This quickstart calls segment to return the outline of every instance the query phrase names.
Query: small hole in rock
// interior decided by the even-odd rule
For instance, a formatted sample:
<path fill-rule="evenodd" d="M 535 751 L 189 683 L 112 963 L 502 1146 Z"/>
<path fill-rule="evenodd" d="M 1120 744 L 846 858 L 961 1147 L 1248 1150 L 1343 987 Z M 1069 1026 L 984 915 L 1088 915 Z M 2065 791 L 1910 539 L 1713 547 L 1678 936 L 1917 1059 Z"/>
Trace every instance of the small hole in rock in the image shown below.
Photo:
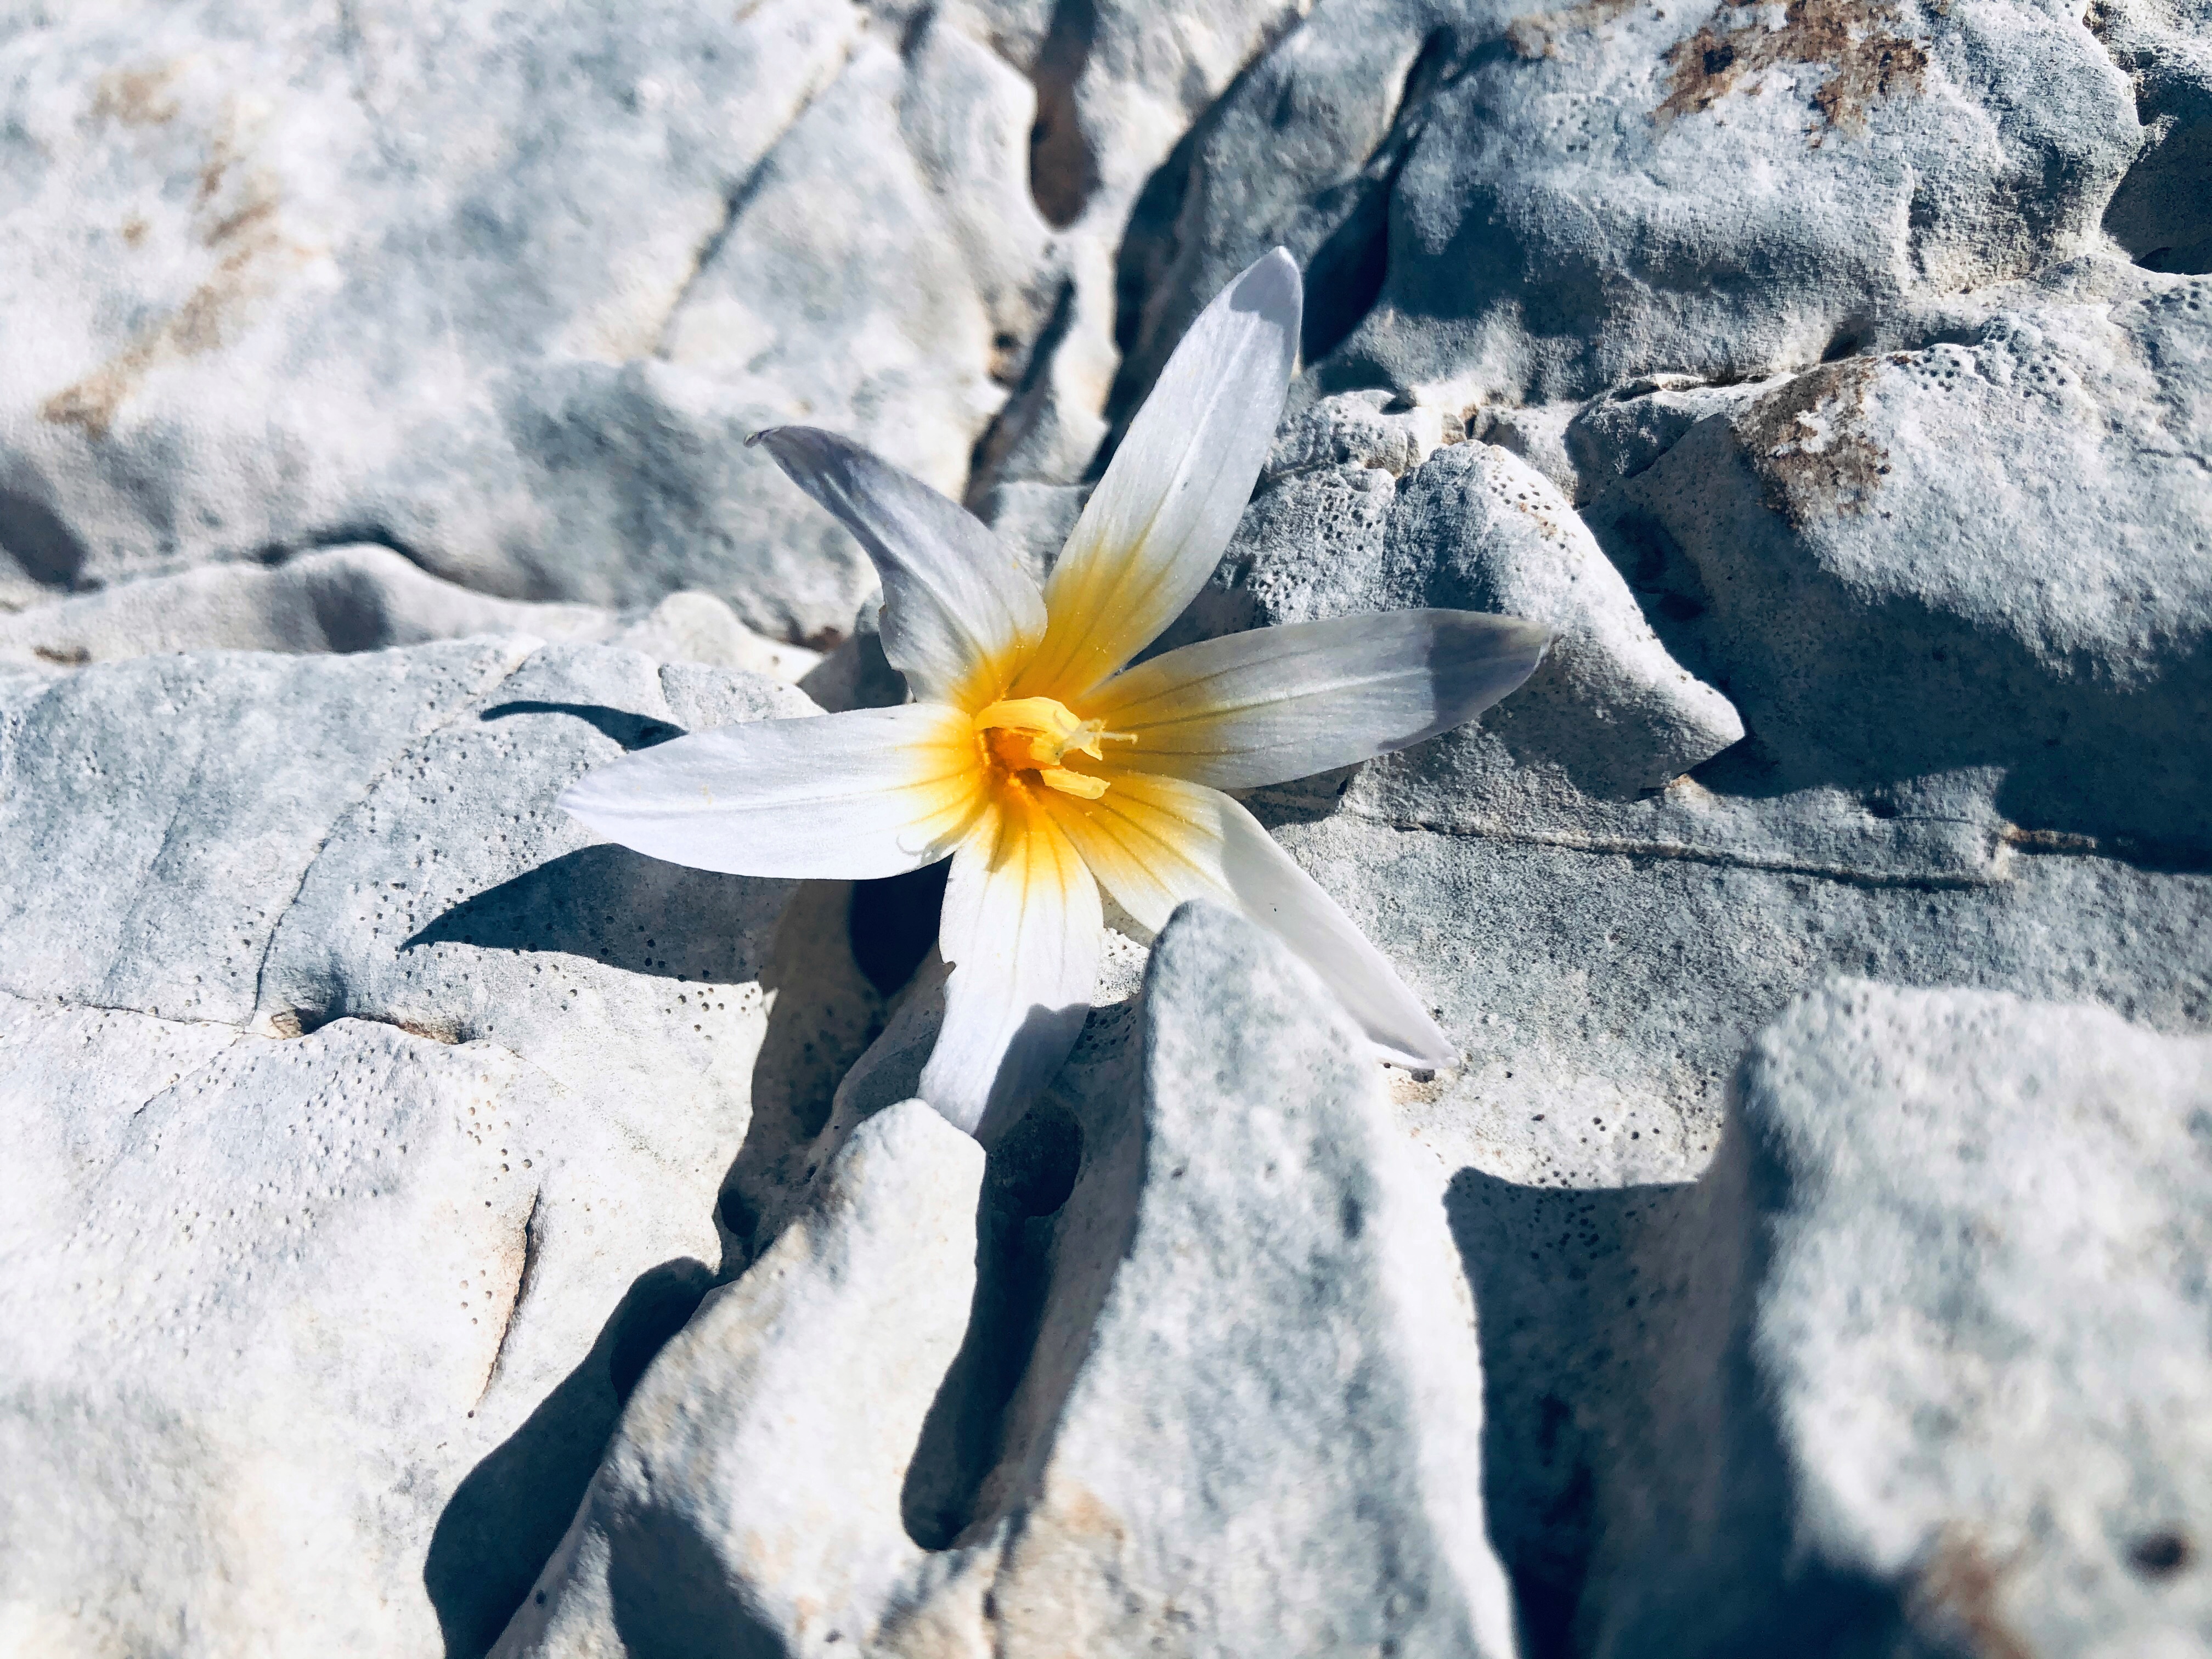
<path fill-rule="evenodd" d="M 2168 1577 L 2187 1567 L 2193 1559 L 2193 1549 L 2188 1538 L 2178 1530 L 2166 1529 L 2150 1534 L 2136 1540 L 2129 1549 L 2129 1560 L 2137 1573 L 2154 1579 Z"/>

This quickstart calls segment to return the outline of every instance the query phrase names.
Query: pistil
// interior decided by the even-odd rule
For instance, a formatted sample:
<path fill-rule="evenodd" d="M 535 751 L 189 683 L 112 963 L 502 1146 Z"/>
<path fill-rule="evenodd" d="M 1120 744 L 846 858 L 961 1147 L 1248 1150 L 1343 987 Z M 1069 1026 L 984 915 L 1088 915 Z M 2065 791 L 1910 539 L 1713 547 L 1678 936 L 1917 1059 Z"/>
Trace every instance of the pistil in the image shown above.
<path fill-rule="evenodd" d="M 1071 750 L 1102 760 L 1101 740 L 1134 741 L 1133 735 L 1105 732 L 1103 720 L 1081 720 L 1054 698 L 1034 696 L 996 702 L 973 715 L 974 725 L 989 756 L 1010 771 L 1032 773 L 1043 786 L 1086 799 L 1097 799 L 1109 787 L 1108 781 L 1066 768 L 1060 763 Z"/>

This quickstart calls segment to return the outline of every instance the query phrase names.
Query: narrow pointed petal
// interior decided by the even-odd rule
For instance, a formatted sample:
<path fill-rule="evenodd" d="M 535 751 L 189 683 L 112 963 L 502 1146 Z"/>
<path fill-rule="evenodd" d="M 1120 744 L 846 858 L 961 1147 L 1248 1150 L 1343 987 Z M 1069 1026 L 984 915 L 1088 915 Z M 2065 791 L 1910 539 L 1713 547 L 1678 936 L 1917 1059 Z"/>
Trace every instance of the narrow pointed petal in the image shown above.
<path fill-rule="evenodd" d="M 1109 768 L 1161 774 L 1226 789 L 1248 788 L 1312 775 L 1403 748 L 1474 718 L 1526 680 L 1540 659 L 1551 631 L 1515 618 L 1443 609 L 1346 617 L 1233 635 L 1180 648 L 1116 676 L 1086 702 L 1083 713 L 1135 741 L 1114 743 L 1106 751 Z"/>
<path fill-rule="evenodd" d="M 921 1095 L 957 1126 L 974 1134 L 989 1120 L 1000 1122 L 1045 1086 L 1072 1050 L 1087 1017 L 1101 950 L 1102 907 L 1096 882 L 1065 833 L 1031 797 L 1010 790 L 953 856 L 940 927 L 939 953 L 952 964 L 942 1031 L 921 1079 Z"/>
<path fill-rule="evenodd" d="M 604 836 L 651 857 L 702 869 L 759 877 L 862 878 L 902 873 L 946 856 L 982 811 L 982 773 L 972 726 L 965 714 L 938 704 L 911 705 L 726 726 L 671 740 L 598 769 L 570 785 L 556 804 Z"/>
<path fill-rule="evenodd" d="M 974 516 L 923 483 L 841 436 L 817 428 L 793 426 L 759 431 L 747 443 L 763 445 L 793 480 L 846 526 L 866 550 L 884 585 L 882 639 L 886 659 L 903 673 L 918 699 L 975 708 L 994 699 L 1046 629 L 1043 598 L 1014 553 Z"/>
<path fill-rule="evenodd" d="M 1017 681 L 1019 690 L 1073 698 L 1094 687 L 1131 659 L 1172 622 L 1203 586 L 1237 526 L 1279 419 L 1299 336 L 1302 288 L 1296 263 L 1279 247 L 1249 267 L 1194 320 L 1129 428 L 1054 567 L 1046 591 L 1049 621 L 1043 645 Z"/>
<path fill-rule="evenodd" d="M 1215 789 L 1172 778 L 1122 774 L 1096 802 L 1056 796 L 1049 806 L 1097 878 L 1135 921 L 1157 932 L 1182 902 L 1201 897 L 1228 904 L 1282 939 L 1328 983 L 1385 1058 L 1409 1066 L 1431 1068 L 1452 1062 L 1452 1045 L 1389 963 L 1322 888 L 1297 865 L 1243 806 Z"/>

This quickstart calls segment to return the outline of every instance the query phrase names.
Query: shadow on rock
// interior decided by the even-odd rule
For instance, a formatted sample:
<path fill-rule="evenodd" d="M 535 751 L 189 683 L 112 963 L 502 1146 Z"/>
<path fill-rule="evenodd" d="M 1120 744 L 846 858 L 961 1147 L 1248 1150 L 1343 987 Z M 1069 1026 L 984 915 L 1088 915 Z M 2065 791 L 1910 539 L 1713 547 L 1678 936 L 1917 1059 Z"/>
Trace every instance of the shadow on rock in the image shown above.
<path fill-rule="evenodd" d="M 859 891 L 866 884 L 811 881 L 799 883 L 776 927 L 759 984 L 774 996 L 750 1083 L 751 1117 L 744 1142 L 720 1185 L 716 1216 L 724 1237 L 725 1279 L 734 1277 L 767 1245 L 786 1212 L 819 1168 L 814 1141 L 829 1121 L 838 1085 L 882 1029 L 884 1000 L 857 957 Z"/>
<path fill-rule="evenodd" d="M 714 1279 L 713 1271 L 699 1261 L 679 1257 L 651 1268 L 633 1282 L 584 1358 L 513 1434 L 465 1477 L 440 1516 L 425 1564 L 422 1580 L 444 1636 L 447 1659 L 477 1659 L 494 1644 L 556 1547 L 580 1502 L 630 1393 L 659 1350 L 684 1326 Z"/>
<path fill-rule="evenodd" d="M 613 1622 L 628 1659 L 785 1659 L 790 1650 L 775 1629 L 738 1595 L 714 1548 L 681 1515 L 656 1510 L 629 1516 L 611 1534 L 607 1585 Z"/>
<path fill-rule="evenodd" d="M 76 588 L 88 557 L 86 547 L 69 526 L 49 507 L 23 494 L 0 489 L 0 556 L 11 557 L 27 577 L 43 586 L 66 591 Z"/>
<path fill-rule="evenodd" d="M 1639 1427 L 1632 1419 L 1643 1392 L 1631 1356 L 1647 1334 L 1691 1335 L 1652 1256 L 1675 1241 L 1669 1236 L 1703 1223 L 1706 1207 L 1695 1184 L 1580 1190 L 1517 1185 L 1469 1167 L 1455 1176 L 1446 1194 L 1447 1214 L 1477 1306 L 1485 1385 L 1485 1489 L 1492 1540 L 1515 1584 L 1528 1659 L 1560 1659 L 1571 1653 L 1577 1607 L 1600 1526 L 1597 1482 L 1615 1447 Z"/>
<path fill-rule="evenodd" d="M 401 944 L 401 951 L 453 942 L 489 949 L 561 951 L 623 969 L 680 980 L 726 984 L 755 977 L 756 936 L 791 887 L 790 883 L 695 870 L 647 858 L 610 843 L 580 848 L 466 898 L 434 917 Z"/>
<path fill-rule="evenodd" d="M 1019 1119 L 991 1149 L 977 1209 L 977 1278 L 965 1338 L 933 1401 L 902 1492 L 902 1516 L 909 1537 L 924 1549 L 948 1548 L 976 1516 L 978 1494 L 1005 1450 L 1006 1413 L 1030 1361 L 1051 1285 L 1056 1218 L 1074 1188 L 1084 1151 L 1081 1127 L 1064 1105 L 1048 1097 Z"/>
<path fill-rule="evenodd" d="M 1527 1659 L 1769 1652 L 1839 1656 L 1893 1651 L 1876 1640 L 1896 1628 L 1897 1591 L 1795 1553 L 1792 1481 L 1771 1401 L 1758 1379 L 1747 1339 L 1769 1244 L 1747 1194 L 1750 1164 L 1741 1135 L 1731 1134 L 1698 1182 L 1591 1189 L 1526 1187 L 1463 1168 L 1446 1192 L 1447 1216 L 1477 1304 L 1485 1384 L 1484 1487 L 1492 1539 L 1514 1583 Z"/>
<path fill-rule="evenodd" d="M 681 726 L 608 706 L 566 702 L 524 700 L 505 702 L 483 710 L 478 719 L 486 722 L 518 715 L 538 714 L 567 714 L 586 721 L 629 751 L 635 751 L 686 734 Z"/>

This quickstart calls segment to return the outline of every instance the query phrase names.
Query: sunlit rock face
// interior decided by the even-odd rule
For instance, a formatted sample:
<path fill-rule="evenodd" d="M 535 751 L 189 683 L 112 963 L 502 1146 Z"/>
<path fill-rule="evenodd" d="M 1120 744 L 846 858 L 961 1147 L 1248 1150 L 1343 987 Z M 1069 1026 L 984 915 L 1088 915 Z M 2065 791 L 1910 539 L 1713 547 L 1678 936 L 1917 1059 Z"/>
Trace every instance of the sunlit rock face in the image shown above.
<path fill-rule="evenodd" d="M 2209 1651 L 2202 1229 L 2212 969 L 2212 17 L 2197 0 L 1527 6 L 1395 0 L 314 7 L 17 5 L 0 38 L 0 1650 L 33 1654 L 962 1654 L 2201 1655 Z M 703 875 L 595 845 L 551 803 L 584 770 L 685 730 L 902 701 L 860 550 L 742 441 L 780 421 L 843 431 L 975 508 L 1041 574 L 1183 326 L 1240 268 L 1280 243 L 1305 274 L 1302 368 L 1273 452 L 1210 584 L 1161 643 L 1412 605 L 1516 613 L 1557 632 L 1536 677 L 1473 726 L 1247 803 L 1380 948 L 1459 1051 L 1433 1074 L 1375 1068 L 1315 982 L 1228 917 L 1189 911 L 1157 940 L 1114 909 L 1089 1026 L 1044 1097 L 981 1147 L 912 1101 L 945 1008 L 933 874 L 848 886 Z"/>
<path fill-rule="evenodd" d="M 850 5 L 782 0 L 744 13 L 672 3 L 610 18 L 598 9 L 227 7 L 72 10 L 14 26 L 3 46 L 8 327 L 3 571 L 15 596 L 344 540 L 384 540 L 438 574 L 506 597 L 633 605 L 688 586 L 720 592 L 755 629 L 797 640 L 839 633 L 871 584 L 857 548 L 801 509 L 739 440 L 757 425 L 799 416 L 844 426 L 956 494 L 1009 375 L 1047 322 L 1057 288 L 1024 176 L 1029 83 L 973 36 L 917 23 L 902 37 Z"/>
<path fill-rule="evenodd" d="M 613 649 L 508 637 L 345 656 L 170 655 L 3 683 L 0 834 L 15 851 L 0 896 L 11 946 L 0 1008 L 0 1091 L 10 1131 L 0 1296 L 9 1325 L 4 1600 L 27 1650 L 432 1651 L 488 1646 L 560 1534 L 629 1389 L 723 1264 L 717 1194 L 756 1113 L 820 1116 L 877 1004 L 842 942 L 778 931 L 830 908 L 842 924 L 844 895 L 611 859 L 549 805 L 551 793 L 591 764 L 686 727 L 811 711 L 788 685 Z"/>
<path fill-rule="evenodd" d="M 1507 1655 L 1514 1649 L 1509 1596 L 1481 1518 L 1481 1377 L 1474 1316 L 1443 1214 L 1392 1118 L 1359 1032 L 1307 968 L 1243 919 L 1196 903 L 1178 913 L 1151 957 L 1143 1031 L 1118 1089 L 1050 1098 L 991 1158 L 916 1100 L 881 1109 L 827 1154 L 811 1199 L 738 1283 L 714 1294 L 642 1383 L 568 1535 L 497 1650 L 503 1655 L 592 1654 L 624 1641 L 625 1603 L 653 1584 L 654 1639 L 718 1645 L 733 1624 L 752 1641 L 904 1654 L 1174 1650 Z M 673 1557 L 696 1564 L 682 1583 L 659 1565 Z"/>

